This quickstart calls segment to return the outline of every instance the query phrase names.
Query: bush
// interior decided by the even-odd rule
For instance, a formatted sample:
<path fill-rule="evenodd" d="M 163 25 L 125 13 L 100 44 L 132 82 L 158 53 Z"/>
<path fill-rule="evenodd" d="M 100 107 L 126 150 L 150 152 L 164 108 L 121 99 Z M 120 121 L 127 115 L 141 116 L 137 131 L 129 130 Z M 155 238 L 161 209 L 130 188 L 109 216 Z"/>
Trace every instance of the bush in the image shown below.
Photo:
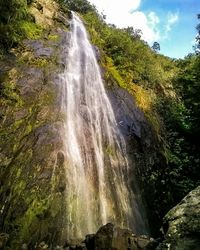
<path fill-rule="evenodd" d="M 31 0 L 27 1 L 28 0 L 10 0 L 8 1 L 0 0 L 0 49 L 3 50 L 8 50 L 12 47 L 18 44 L 24 37 L 26 33 L 21 25 L 23 24 L 22 20 L 23 21 L 29 20 L 30 16 L 29 16 L 27 7 L 31 2 Z"/>
<path fill-rule="evenodd" d="M 90 11 L 92 11 L 96 8 L 94 6 L 89 3 L 89 1 L 85 0 L 58 0 L 59 3 L 67 5 L 67 6 L 70 10 L 75 11 L 82 13 L 86 13 Z"/>

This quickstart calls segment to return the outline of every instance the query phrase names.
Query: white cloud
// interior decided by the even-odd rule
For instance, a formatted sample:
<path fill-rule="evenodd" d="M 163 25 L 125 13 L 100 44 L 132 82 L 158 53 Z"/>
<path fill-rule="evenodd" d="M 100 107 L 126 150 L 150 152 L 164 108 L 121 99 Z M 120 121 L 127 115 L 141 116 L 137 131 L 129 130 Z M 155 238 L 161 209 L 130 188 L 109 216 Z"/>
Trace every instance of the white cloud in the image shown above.
<path fill-rule="evenodd" d="M 137 9 L 140 6 L 141 0 L 117 0 L 117 1 L 113 3 L 113 1 L 109 0 L 90 0 L 88 1 L 95 5 L 98 9 L 98 10 L 107 12 L 115 12 L 117 9 L 123 11 L 133 11 Z"/>
<path fill-rule="evenodd" d="M 172 29 L 172 28 L 179 20 L 179 13 L 168 13 L 167 18 L 167 24 L 166 22 L 165 29 L 163 39 L 169 38 L 168 37 L 169 33 Z"/>
<path fill-rule="evenodd" d="M 175 23 L 177 23 L 179 19 L 179 13 L 168 13 L 166 18 L 162 17 L 160 20 L 156 12 L 152 11 L 146 14 L 139 10 L 140 5 L 142 0 L 118 0 L 113 2 L 112 0 L 88 0 L 96 6 L 100 13 L 102 12 L 106 15 L 106 19 L 107 23 L 115 24 L 117 27 L 122 28 L 126 27 L 131 26 L 135 29 L 139 29 L 142 30 L 142 38 L 146 41 L 151 44 L 155 41 L 162 41 L 168 38 L 169 34 Z"/>
<path fill-rule="evenodd" d="M 140 11 L 136 11 L 132 13 L 132 14 L 130 22 L 130 26 L 132 26 L 137 29 L 141 29 L 143 34 L 142 37 L 144 40 L 150 43 L 151 43 L 154 41 L 158 41 L 160 38 L 159 30 L 158 29 L 158 25 L 160 21 L 158 17 L 155 12 L 151 12 L 147 15 Z"/>
<path fill-rule="evenodd" d="M 157 25 L 160 23 L 159 17 L 157 16 L 155 12 L 151 11 L 148 15 L 149 21 L 150 28 L 151 27 L 154 29 L 156 26 Z"/>
<path fill-rule="evenodd" d="M 106 16 L 106 22 L 114 24 L 118 27 L 122 28 L 130 26 L 134 27 L 134 29 L 141 29 L 143 34 L 142 37 L 144 40 L 150 43 L 156 40 L 159 40 L 159 33 L 156 27 L 159 23 L 159 19 L 155 12 L 151 12 L 147 15 L 146 15 L 142 12 L 136 10 L 140 7 L 141 0 L 117 0 L 117 1 L 113 3 L 113 1 L 109 0 L 88 0 L 96 6 L 99 11 L 99 12 L 103 12 Z"/>

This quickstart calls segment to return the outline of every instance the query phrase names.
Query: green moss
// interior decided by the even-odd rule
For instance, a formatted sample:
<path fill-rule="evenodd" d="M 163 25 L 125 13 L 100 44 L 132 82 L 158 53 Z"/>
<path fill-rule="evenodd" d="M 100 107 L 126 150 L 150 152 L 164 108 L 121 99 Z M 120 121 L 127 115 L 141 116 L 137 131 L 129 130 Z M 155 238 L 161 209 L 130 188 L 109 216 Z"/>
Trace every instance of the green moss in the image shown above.
<path fill-rule="evenodd" d="M 28 52 L 26 53 L 20 58 L 19 58 L 18 62 L 22 65 L 27 65 L 34 66 L 40 68 L 44 68 L 48 66 L 50 59 L 48 62 L 48 60 L 44 58 L 41 58 L 37 57 L 39 58 L 34 57 L 34 55 L 32 53 Z"/>
<path fill-rule="evenodd" d="M 32 39 L 35 40 L 40 39 L 43 33 L 43 28 L 38 25 L 32 22 L 25 21 L 21 21 L 20 23 L 20 27 L 26 38 Z"/>
<path fill-rule="evenodd" d="M 60 40 L 60 37 L 59 36 L 54 34 L 50 34 L 48 37 L 48 40 L 55 41 L 56 42 Z"/>
<path fill-rule="evenodd" d="M 34 56 L 32 52 L 28 51 L 27 51 L 23 53 L 22 53 L 20 57 L 19 57 L 17 61 L 19 66 L 23 65 L 26 65 L 33 60 L 34 60 Z"/>
<path fill-rule="evenodd" d="M 6 104 L 6 105 L 8 104 L 20 106 L 22 105 L 22 101 L 19 95 L 16 90 L 15 85 L 13 82 L 7 82 L 1 85 L 3 85 L 3 86 L 1 94 L 1 97 L 4 97 L 1 99 L 1 103 L 2 105 Z"/>
<path fill-rule="evenodd" d="M 25 239 L 30 240 L 30 236 L 38 231 L 42 228 L 38 227 L 39 223 L 41 226 L 40 220 L 45 219 L 45 217 L 49 207 L 50 201 L 48 197 L 44 199 L 39 200 L 36 196 L 37 193 L 32 193 L 31 195 L 32 203 L 27 205 L 29 206 L 28 209 L 22 218 L 19 218 L 17 222 L 16 222 L 20 227 L 20 238 L 24 240 Z M 48 227 L 48 225 L 45 226 Z"/>
<path fill-rule="evenodd" d="M 157 97 L 154 91 L 153 91 L 149 89 L 145 89 L 144 87 L 136 85 L 137 84 L 132 84 L 129 92 L 135 97 L 135 100 L 137 105 L 144 113 L 147 119 L 151 125 L 153 129 L 156 133 L 158 139 L 160 140 L 161 138 L 161 129 L 162 125 L 161 118 L 156 110 L 155 106 L 156 108 Z"/>
<path fill-rule="evenodd" d="M 14 192 L 15 194 L 19 194 L 19 196 L 24 189 L 25 189 L 26 185 L 26 181 L 22 180 L 21 180 L 17 181 L 17 182 L 14 186 L 13 190 L 11 191 Z M 18 173 L 19 175 L 19 172 Z"/>
<path fill-rule="evenodd" d="M 48 60 L 43 58 L 36 58 L 35 60 L 31 62 L 31 64 L 40 68 L 42 68 L 47 67 L 48 63 Z"/>
<path fill-rule="evenodd" d="M 20 167 L 18 170 L 17 168 L 16 177 L 17 178 L 19 178 L 22 172 L 22 169 Z"/>
<path fill-rule="evenodd" d="M 33 188 L 28 192 L 24 191 L 23 197 L 26 204 L 28 208 L 22 217 L 18 217 L 16 221 L 14 222 L 17 226 L 19 230 L 17 234 L 19 235 L 19 242 L 23 240 L 26 242 L 34 240 L 34 236 L 36 235 L 36 238 L 46 236 L 51 225 L 51 220 L 56 217 L 59 213 L 61 208 L 62 201 L 62 197 L 61 193 L 53 193 L 55 183 L 52 183 L 56 180 L 52 180 L 46 188 L 44 188 L 37 186 Z"/>
<path fill-rule="evenodd" d="M 60 211 L 61 205 L 63 201 L 62 200 L 63 198 L 61 194 L 59 193 L 57 193 L 54 198 L 52 203 L 51 204 L 50 213 L 51 211 L 51 216 L 54 218 L 57 216 Z"/>
<path fill-rule="evenodd" d="M 18 63 L 23 66 L 23 65 L 28 66 L 33 66 L 41 69 L 44 70 L 44 74 L 49 74 L 49 71 L 56 67 L 57 65 L 57 56 L 52 56 L 49 58 L 48 58 L 34 57 L 36 56 L 32 53 L 34 52 L 27 51 L 26 52 L 22 54 L 20 58 L 18 59 Z M 44 78 L 44 82 L 45 84 L 45 80 Z"/>
<path fill-rule="evenodd" d="M 4 76 L 1 76 L 0 83 L 0 102 L 1 106 L 5 106 L 9 105 L 18 107 L 22 106 L 23 102 L 19 94 L 19 90 L 16 84 L 17 81 L 20 76 L 19 72 L 14 68 L 7 72 Z"/>

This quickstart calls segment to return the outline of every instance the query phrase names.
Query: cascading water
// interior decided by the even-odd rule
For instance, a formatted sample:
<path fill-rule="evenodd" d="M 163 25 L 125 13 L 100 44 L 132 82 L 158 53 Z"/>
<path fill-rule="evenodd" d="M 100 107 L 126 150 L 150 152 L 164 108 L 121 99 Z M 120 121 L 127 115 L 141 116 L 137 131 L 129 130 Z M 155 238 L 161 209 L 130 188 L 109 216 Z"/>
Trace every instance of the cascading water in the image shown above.
<path fill-rule="evenodd" d="M 85 27 L 79 17 L 73 13 L 73 17 L 71 23 L 70 42 L 66 62 L 66 69 L 60 80 L 62 90 L 61 105 L 62 113 L 66 115 L 64 126 L 64 148 L 66 160 L 66 181 L 67 185 L 66 190 L 66 228 L 68 237 L 81 237 L 89 233 L 94 233 L 101 225 L 111 222 L 122 227 L 129 227 L 133 229 L 137 232 L 144 232 L 144 225 L 133 192 L 129 186 L 129 166 L 126 157 L 126 147 L 124 139 L 119 130 L 115 118 L 113 110 L 105 91 L 100 71 L 93 48 L 89 41 Z"/>

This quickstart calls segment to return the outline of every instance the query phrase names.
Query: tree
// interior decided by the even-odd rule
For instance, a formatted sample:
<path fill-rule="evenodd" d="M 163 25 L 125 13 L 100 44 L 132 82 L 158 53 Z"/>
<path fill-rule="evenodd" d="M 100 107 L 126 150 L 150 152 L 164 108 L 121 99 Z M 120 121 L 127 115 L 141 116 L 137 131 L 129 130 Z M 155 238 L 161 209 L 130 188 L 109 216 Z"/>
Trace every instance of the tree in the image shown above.
<path fill-rule="evenodd" d="M 154 42 L 152 48 L 155 52 L 161 51 L 160 50 L 160 44 L 158 42 Z"/>
<path fill-rule="evenodd" d="M 200 23 L 196 26 L 196 27 L 198 34 L 197 33 L 196 40 L 197 44 L 195 48 L 196 54 L 200 54 Z M 198 14 L 197 17 L 200 22 L 200 15 L 200 14 Z"/>
<path fill-rule="evenodd" d="M 8 24 L 17 21 L 26 17 L 27 13 L 27 1 L 25 0 L 12 0 L 6 1 L 0 0 L 0 22 L 3 24 Z"/>
<path fill-rule="evenodd" d="M 28 12 L 28 10 L 27 6 L 32 3 L 33 0 L 10 0 L 8 1 L 0 0 L 0 49 L 3 51 L 9 50 L 11 47 L 16 45 L 24 38 L 25 34 L 24 29 L 23 31 L 22 25 L 24 21 L 29 22 L 27 21 L 32 21 L 32 17 L 31 16 Z"/>
<path fill-rule="evenodd" d="M 64 4 L 66 4 L 69 9 L 75 11 L 82 13 L 86 13 L 90 11 L 92 11 L 96 8 L 94 6 L 89 3 L 89 1 L 85 0 L 59 0 L 60 2 L 64 2 Z"/>
<path fill-rule="evenodd" d="M 142 33 L 143 32 L 139 29 L 135 29 L 132 27 L 126 27 L 128 28 L 123 29 L 134 38 L 136 38 L 141 39 Z"/>

